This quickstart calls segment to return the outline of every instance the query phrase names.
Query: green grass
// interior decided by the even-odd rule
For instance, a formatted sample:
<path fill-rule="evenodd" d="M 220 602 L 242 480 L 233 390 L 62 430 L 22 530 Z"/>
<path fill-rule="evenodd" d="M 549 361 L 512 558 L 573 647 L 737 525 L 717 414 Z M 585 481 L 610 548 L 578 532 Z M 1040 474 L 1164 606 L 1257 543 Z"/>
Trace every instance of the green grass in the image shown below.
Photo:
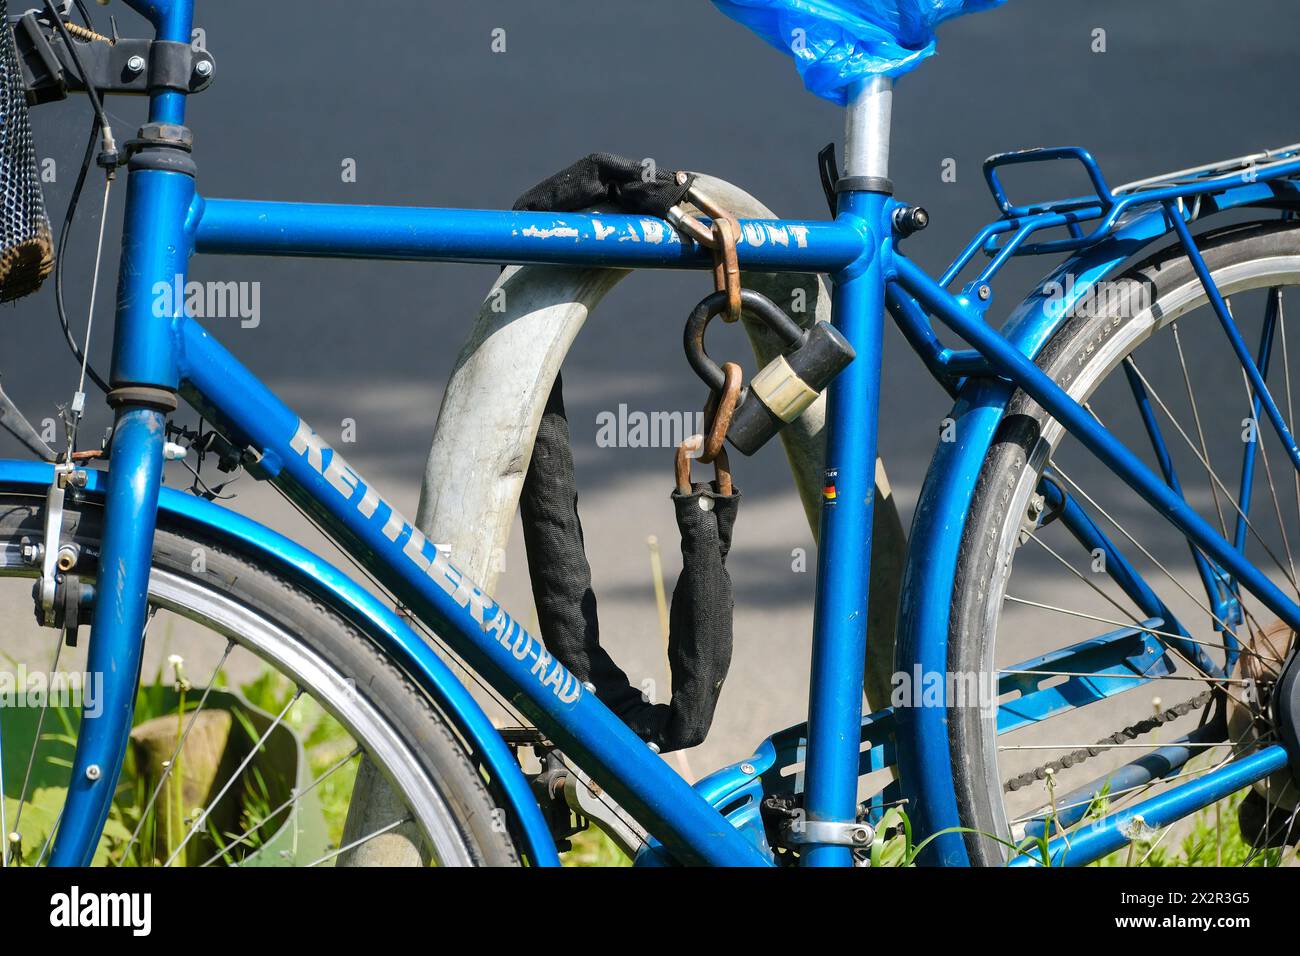
<path fill-rule="evenodd" d="M 571 837 L 572 849 L 561 855 L 562 865 L 568 867 L 630 867 L 632 862 L 604 832 L 594 825 L 589 825 L 587 829 Z"/>
<path fill-rule="evenodd" d="M 340 723 L 328 714 L 313 700 L 304 695 L 288 712 L 284 721 L 302 741 L 308 761 L 311 779 L 316 779 L 332 767 L 355 747 L 354 741 Z M 313 790 L 320 802 L 330 843 L 337 845 L 341 839 L 359 762 L 353 759 Z M 257 679 L 241 686 L 241 692 L 250 703 L 268 713 L 278 714 L 292 697 L 294 686 L 287 678 L 275 671 L 266 670 Z"/>
<path fill-rule="evenodd" d="M 161 863 L 142 850 L 148 846 L 167 854 L 181 842 L 189 822 L 178 814 L 171 820 L 158 820 L 157 803 L 148 809 L 154 786 L 139 776 L 129 747 L 94 865 L 145 866 Z M 77 708 L 50 706 L 41 729 L 39 750 L 21 820 L 21 866 L 37 863 L 65 801 L 80 717 Z M 284 722 L 302 743 L 311 780 L 325 772 L 352 751 L 355 744 L 342 726 L 307 697 L 301 697 L 287 713 Z M 136 727 L 162 716 L 175 716 L 179 732 L 183 731 L 186 715 L 193 712 L 201 695 L 188 686 L 180 662 L 169 661 L 150 682 L 143 682 L 137 692 L 134 720 Z M 264 819 L 284 801 L 270 796 L 275 789 L 262 769 L 254 765 L 242 775 L 237 833 L 218 833 L 210 824 L 206 832 L 217 847 L 225 847 Z M 324 817 L 326 839 L 335 845 L 341 840 L 357 766 L 353 759 L 312 790 Z M 292 683 L 270 670 L 238 688 L 240 696 L 255 708 L 272 715 L 279 714 L 295 692 Z M 266 826 L 258 827 L 227 854 L 229 862 L 248 856 L 285 821 L 283 811 Z M 34 719 L 24 726 L 7 727 L 6 757 L 19 752 L 25 761 L 37 729 Z M 235 708 L 233 733 L 243 735 L 251 746 L 261 736 L 247 714 Z M 11 828 L 18 815 L 17 795 L 4 797 L 6 818 Z M 214 684 L 214 691 L 228 688 L 223 673 Z M 138 826 L 140 838 L 124 853 Z M 170 776 L 179 785 L 183 774 L 174 771 Z"/>

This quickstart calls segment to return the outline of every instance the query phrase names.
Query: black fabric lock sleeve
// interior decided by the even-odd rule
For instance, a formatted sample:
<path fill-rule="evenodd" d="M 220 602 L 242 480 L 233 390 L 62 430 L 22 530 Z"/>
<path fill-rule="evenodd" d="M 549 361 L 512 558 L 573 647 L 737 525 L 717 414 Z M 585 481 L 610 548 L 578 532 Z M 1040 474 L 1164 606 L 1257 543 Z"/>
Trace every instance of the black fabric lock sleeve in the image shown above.
<path fill-rule="evenodd" d="M 674 588 L 670 614 L 669 661 L 672 674 L 672 694 L 669 719 L 662 733 L 662 752 L 693 747 L 705 741 L 731 660 L 733 647 L 733 590 L 726 564 L 741 493 L 724 496 L 711 484 L 695 484 L 689 496 L 674 490 L 672 497 L 681 538 L 683 569 Z"/>
<path fill-rule="evenodd" d="M 520 500 L 524 540 L 539 628 L 548 651 L 582 681 L 593 686 L 598 697 L 638 735 L 664 753 L 699 745 L 707 735 L 733 652 L 732 585 L 725 565 L 741 493 L 722 496 L 713 485 L 696 484 L 690 494 L 672 493 L 681 539 L 683 569 L 674 588 L 670 613 L 669 660 L 673 691 L 669 705 L 648 702 L 600 644 L 597 607 L 578 509 L 575 473 L 562 395 L 562 380 L 557 377 L 542 417 Z"/>
<path fill-rule="evenodd" d="M 603 152 L 589 155 L 531 188 L 516 201 L 512 208 L 518 211 L 577 211 L 600 203 L 611 202 L 627 212 L 646 214 L 665 219 L 669 209 L 683 200 L 693 181 L 694 176 L 686 176 L 686 183 L 678 183 L 675 172 L 656 169 L 655 175 L 648 182 L 645 177 L 643 162 Z"/>
<path fill-rule="evenodd" d="M 577 504 L 577 488 L 561 379 L 558 374 L 543 412 L 520 499 L 523 534 L 539 628 L 548 651 L 582 681 L 594 687 L 596 695 L 640 737 L 665 752 L 694 746 L 705 740 L 732 655 L 732 585 L 725 566 L 740 495 L 721 496 L 712 485 L 695 485 L 690 494 L 672 493 L 682 540 L 683 570 L 674 589 L 670 617 L 669 656 L 673 692 L 670 704 L 655 704 L 646 699 L 600 644 L 597 607 Z M 674 172 L 660 171 L 647 183 L 641 162 L 605 153 L 593 153 L 529 190 L 514 203 L 514 210 L 574 211 L 609 201 L 627 212 L 666 217 L 669 208 L 683 200 L 694 178 L 679 183 Z"/>
<path fill-rule="evenodd" d="M 579 679 L 594 686 L 597 696 L 626 722 L 628 714 L 644 703 L 640 694 L 600 644 L 597 608 L 577 505 L 576 481 L 562 394 L 562 380 L 557 376 L 541 419 L 530 464 L 522 487 L 520 503 L 524 540 L 538 622 L 546 648 Z"/>

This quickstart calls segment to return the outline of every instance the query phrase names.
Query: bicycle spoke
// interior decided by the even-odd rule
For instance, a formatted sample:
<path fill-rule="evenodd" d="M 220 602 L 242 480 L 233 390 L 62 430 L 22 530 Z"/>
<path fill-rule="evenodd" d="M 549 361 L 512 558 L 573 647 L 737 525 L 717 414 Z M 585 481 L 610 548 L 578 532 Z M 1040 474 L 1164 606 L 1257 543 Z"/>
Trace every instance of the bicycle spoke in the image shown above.
<path fill-rule="evenodd" d="M 1099 506 L 1090 496 L 1053 461 L 1049 459 L 1048 465 L 1072 487 L 1141 551 L 1150 560 L 1190 599 L 1213 620 L 1220 623 L 1227 633 L 1232 633 L 1231 628 L 1204 605 L 1162 564 L 1104 509 Z M 1209 674 L 1172 644 L 1165 644 L 1165 649 L 1186 663 L 1192 670 L 1204 676 L 1199 679 L 1209 682 L 1219 680 Z M 1230 698 L 1242 702 L 1228 691 L 1226 685 L 1221 685 Z"/>
<path fill-rule="evenodd" d="M 1137 624 L 1140 631 L 1160 637 L 1165 637 L 1222 650 L 1222 644 L 1215 642 L 1192 638 L 1166 631 L 1141 625 L 1140 621 L 1127 622 L 1111 620 L 1081 611 L 1015 597 L 1004 595 L 1005 601 L 1090 620 L 1113 627 L 1124 628 Z M 1281 665 L 1282 659 L 1243 648 L 1239 653 Z"/>
<path fill-rule="evenodd" d="M 204 867 L 209 866 L 232 848 L 240 845 L 249 839 L 263 825 L 278 815 L 287 808 L 291 807 L 349 762 L 362 753 L 362 748 L 356 747 L 301 790 L 294 793 L 290 798 L 246 828 L 240 835 L 224 846 L 199 866 Z"/>
<path fill-rule="evenodd" d="M 124 862 L 131 849 L 137 841 L 148 817 L 160 795 L 178 759 L 191 730 L 195 725 L 216 682 L 234 646 L 233 640 L 228 640 L 225 650 L 214 668 L 197 705 L 186 724 L 170 757 L 165 763 L 156 786 L 141 813 L 140 818 L 127 844 L 120 854 L 118 860 L 119 865 Z"/>
<path fill-rule="evenodd" d="M 63 809 L 61 808 L 52 826 L 36 862 L 37 867 L 41 865 L 52 845 L 55 836 L 57 832 L 63 816 Z"/>
<path fill-rule="evenodd" d="M 1074 567 L 1062 556 L 1045 542 L 1034 532 L 1029 532 L 1027 537 L 1046 551 L 1075 577 L 1086 585 L 1122 613 L 1130 617 L 1133 623 L 1140 623 L 1141 619 L 1134 613 L 1125 608 L 1112 596 L 1094 581 L 1089 579 Z"/>
<path fill-rule="evenodd" d="M 291 708 L 297 703 L 303 692 L 301 688 L 295 688 L 295 692 L 270 725 L 257 741 L 217 794 L 201 812 L 195 817 L 181 842 L 164 863 L 164 867 L 170 867 L 207 818 L 211 811 L 220 801 L 260 751 L 267 740 L 277 727 L 281 724 Z"/>
<path fill-rule="evenodd" d="M 313 867 L 332 859 L 394 829 L 412 821 L 409 816 L 394 821 L 355 841 L 331 851 L 308 865 L 308 867 Z"/>
<path fill-rule="evenodd" d="M 1170 490 L 1186 502 L 1186 497 L 1155 413 L 1152 409 L 1149 396 L 1138 375 L 1132 357 L 1128 355 L 1121 364 L 1139 414 L 1166 484 Z M 1206 594 L 1207 601 L 1214 602 L 1219 592 L 1220 577 L 1217 565 L 1213 566 L 1193 541 L 1187 540 L 1187 546 Z"/>
<path fill-rule="evenodd" d="M 13 829 L 15 835 L 20 834 L 20 826 L 34 764 L 49 705 L 51 695 L 46 695 L 43 701 L 29 753 L 18 802 Z M 55 650 L 50 670 L 51 675 L 57 672 L 64 641 L 61 631 L 55 637 Z M 7 829 L 4 851 L 4 865 L 8 866 L 8 858 L 10 842 Z M 0 803 L 3 803 L 2 790 L 2 774 L 0 774 Z M 2 830 L 4 824 L 0 824 Z"/>
<path fill-rule="evenodd" d="M 1089 495 L 1053 461 L 1048 462 L 1055 473 L 1059 475 L 1087 502 L 1137 548 L 1149 560 L 1187 597 L 1214 622 L 1221 626 L 1228 633 L 1233 634 L 1232 628 L 1205 605 L 1189 590 L 1145 547 Z"/>
<path fill-rule="evenodd" d="M 1288 574 L 1287 570 L 1268 545 L 1208 462 L 1208 458 L 1201 459 L 1213 481 L 1218 483 L 1225 497 L 1281 573 L 1285 576 L 1300 597 L 1300 586 L 1293 575 Z M 1159 394 L 1141 372 L 1136 362 L 1132 362 L 1132 368 L 1148 391 L 1195 454 L 1201 457 L 1182 427 L 1174 417 Z M 1225 527 L 1224 538 L 1225 543 L 1229 540 Z"/>
<path fill-rule="evenodd" d="M 1282 846 L 1278 848 L 1279 854 L 1276 865 L 1280 866 L 1284 860 L 1286 848 L 1289 844 L 1291 838 L 1296 831 L 1295 829 L 1298 817 L 1300 817 L 1300 801 L 1289 816 L 1287 822 L 1283 828 L 1281 836 Z M 1243 866 L 1249 865 L 1264 848 L 1256 846 L 1243 862 Z M 1269 833 L 1269 821 L 1273 804 L 1269 801 L 1269 814 L 1266 819 L 1263 833 Z M 1296 845 L 1296 853 L 1300 855 L 1300 845 Z"/>
<path fill-rule="evenodd" d="M 1188 397 L 1201 449 L 1200 459 L 1206 470 L 1209 485 L 1223 537 L 1227 539 L 1226 522 L 1215 486 L 1216 476 L 1211 468 L 1203 428 L 1185 359 L 1178 330 L 1178 322 L 1171 323 L 1171 328 Z M 1166 415 L 1170 414 L 1166 407 Z"/>
<path fill-rule="evenodd" d="M 1147 861 L 1155 850 L 1164 839 L 1173 829 L 1173 825 L 1169 825 L 1164 828 L 1159 836 L 1148 849 L 1146 853 L 1143 857 L 1135 866 L 1142 867 Z"/>

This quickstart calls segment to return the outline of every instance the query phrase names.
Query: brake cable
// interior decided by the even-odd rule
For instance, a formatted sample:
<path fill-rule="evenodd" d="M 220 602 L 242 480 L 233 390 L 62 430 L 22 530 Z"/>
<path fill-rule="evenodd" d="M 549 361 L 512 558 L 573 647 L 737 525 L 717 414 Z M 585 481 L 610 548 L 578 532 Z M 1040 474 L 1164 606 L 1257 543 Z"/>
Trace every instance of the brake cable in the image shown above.
<path fill-rule="evenodd" d="M 107 384 L 89 365 L 88 358 L 110 196 L 118 162 L 118 154 L 112 131 L 99 94 L 91 82 L 66 24 L 51 0 L 44 0 L 48 15 L 64 41 L 85 88 L 95 113 L 95 124 L 99 130 L 101 147 L 97 162 L 105 171 L 106 178 L 99 225 L 85 337 L 82 346 L 78 348 L 70 330 L 63 295 L 63 263 L 70 229 L 89 168 L 95 142 L 94 127 L 61 230 L 56 268 L 56 305 L 65 336 L 75 356 L 80 360 L 81 372 L 71 408 L 71 417 L 67 426 L 69 459 L 75 449 L 77 429 L 85 409 L 85 382 L 88 375 L 102 391 L 109 391 Z M 85 17 L 86 10 L 78 4 Z"/>

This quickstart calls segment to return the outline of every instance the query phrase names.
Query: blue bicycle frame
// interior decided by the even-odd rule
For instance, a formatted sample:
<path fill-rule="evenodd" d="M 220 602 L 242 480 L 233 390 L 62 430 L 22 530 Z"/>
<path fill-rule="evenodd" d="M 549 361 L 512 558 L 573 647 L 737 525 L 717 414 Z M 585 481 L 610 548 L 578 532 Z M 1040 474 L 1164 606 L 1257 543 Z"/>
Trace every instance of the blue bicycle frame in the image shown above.
<path fill-rule="evenodd" d="M 186 171 L 132 165 L 128 182 L 111 376 L 116 417 L 110 468 L 86 489 L 105 498 L 106 512 L 87 667 L 105 676 L 102 713 L 83 717 L 68 800 L 52 854 L 55 865 L 87 864 L 108 813 L 129 732 L 141 657 L 152 541 L 158 510 L 185 508 L 160 490 L 167 403 L 150 397 L 178 392 L 246 453 L 254 475 L 277 484 L 382 583 L 647 827 L 671 860 L 719 865 L 771 864 L 751 805 L 741 813 L 730 806 L 775 760 L 776 746 L 691 788 L 546 651 L 545 646 L 472 582 L 309 427 L 176 304 L 173 315 L 156 316 L 154 288 L 184 280 L 193 253 L 694 269 L 710 268 L 711 255 L 660 220 L 639 216 L 322 205 L 204 198 Z M 1210 178 L 1117 198 L 1086 154 L 1068 152 L 1094 172 L 1098 196 L 1029 208 L 1001 200 L 1004 216 L 972 244 L 945 277 L 934 281 L 899 251 L 888 184 L 889 85 L 880 79 L 857 89 L 849 108 L 846 164 L 833 221 L 743 220 L 739 256 L 743 269 L 828 274 L 834 282 L 834 319 L 858 357 L 829 387 L 827 480 L 836 490 L 822 504 L 808 726 L 795 734 L 804 768 L 807 819 L 851 823 L 857 816 L 859 774 L 884 765 L 886 744 L 867 734 L 882 718 L 862 716 L 862 695 L 883 319 L 887 306 L 937 378 L 958 395 L 959 442 L 940 446 L 912 537 L 928 561 L 911 566 L 904 600 L 900 660 L 943 673 L 951 576 L 967 501 L 951 493 L 978 466 L 1012 385 L 1024 389 L 1230 577 L 1295 629 L 1300 629 L 1300 608 L 1194 512 L 1171 484 L 1152 472 L 1034 364 L 1033 357 L 1059 323 L 1038 298 L 1030 299 L 1000 333 L 986 323 L 980 287 L 1038 230 L 1062 225 L 1071 235 L 1056 248 L 1079 253 L 1068 265 L 1084 284 L 1108 275 L 1138 246 L 1173 231 L 1199 263 L 1180 201 L 1190 196 L 1213 197 L 1220 207 L 1273 201 L 1292 191 L 1299 160 L 1247 181 Z M 383 620 L 391 650 L 470 727 L 535 864 L 554 863 L 555 852 L 517 766 L 465 694 L 399 622 Z M 943 707 L 895 714 L 894 747 L 919 826 L 932 834 L 957 824 Z M 372 621 L 382 616 L 339 575 L 244 519 L 206 503 L 188 515 L 296 568 L 317 589 L 339 595 Z M 1275 745 L 1159 797 L 1147 822 L 1178 817 L 1284 766 L 1287 754 Z M 127 0 L 165 40 L 190 42 L 194 0 Z M 150 122 L 183 125 L 186 96 L 166 91 L 150 97 Z M 48 484 L 50 468 L 3 462 L 0 486 Z M 800 859 L 813 867 L 852 864 L 848 845 L 806 845 Z M 945 288 L 980 248 L 993 257 L 976 282 L 956 296 Z M 1122 841 L 1122 818 L 1091 825 L 1087 845 L 1095 856 Z M 973 349 L 957 352 L 939 346 L 926 314 L 961 336 Z M 935 843 L 939 859 L 964 863 L 961 840 L 951 833 Z M 1062 156 L 1013 153 L 1014 163 Z"/>

